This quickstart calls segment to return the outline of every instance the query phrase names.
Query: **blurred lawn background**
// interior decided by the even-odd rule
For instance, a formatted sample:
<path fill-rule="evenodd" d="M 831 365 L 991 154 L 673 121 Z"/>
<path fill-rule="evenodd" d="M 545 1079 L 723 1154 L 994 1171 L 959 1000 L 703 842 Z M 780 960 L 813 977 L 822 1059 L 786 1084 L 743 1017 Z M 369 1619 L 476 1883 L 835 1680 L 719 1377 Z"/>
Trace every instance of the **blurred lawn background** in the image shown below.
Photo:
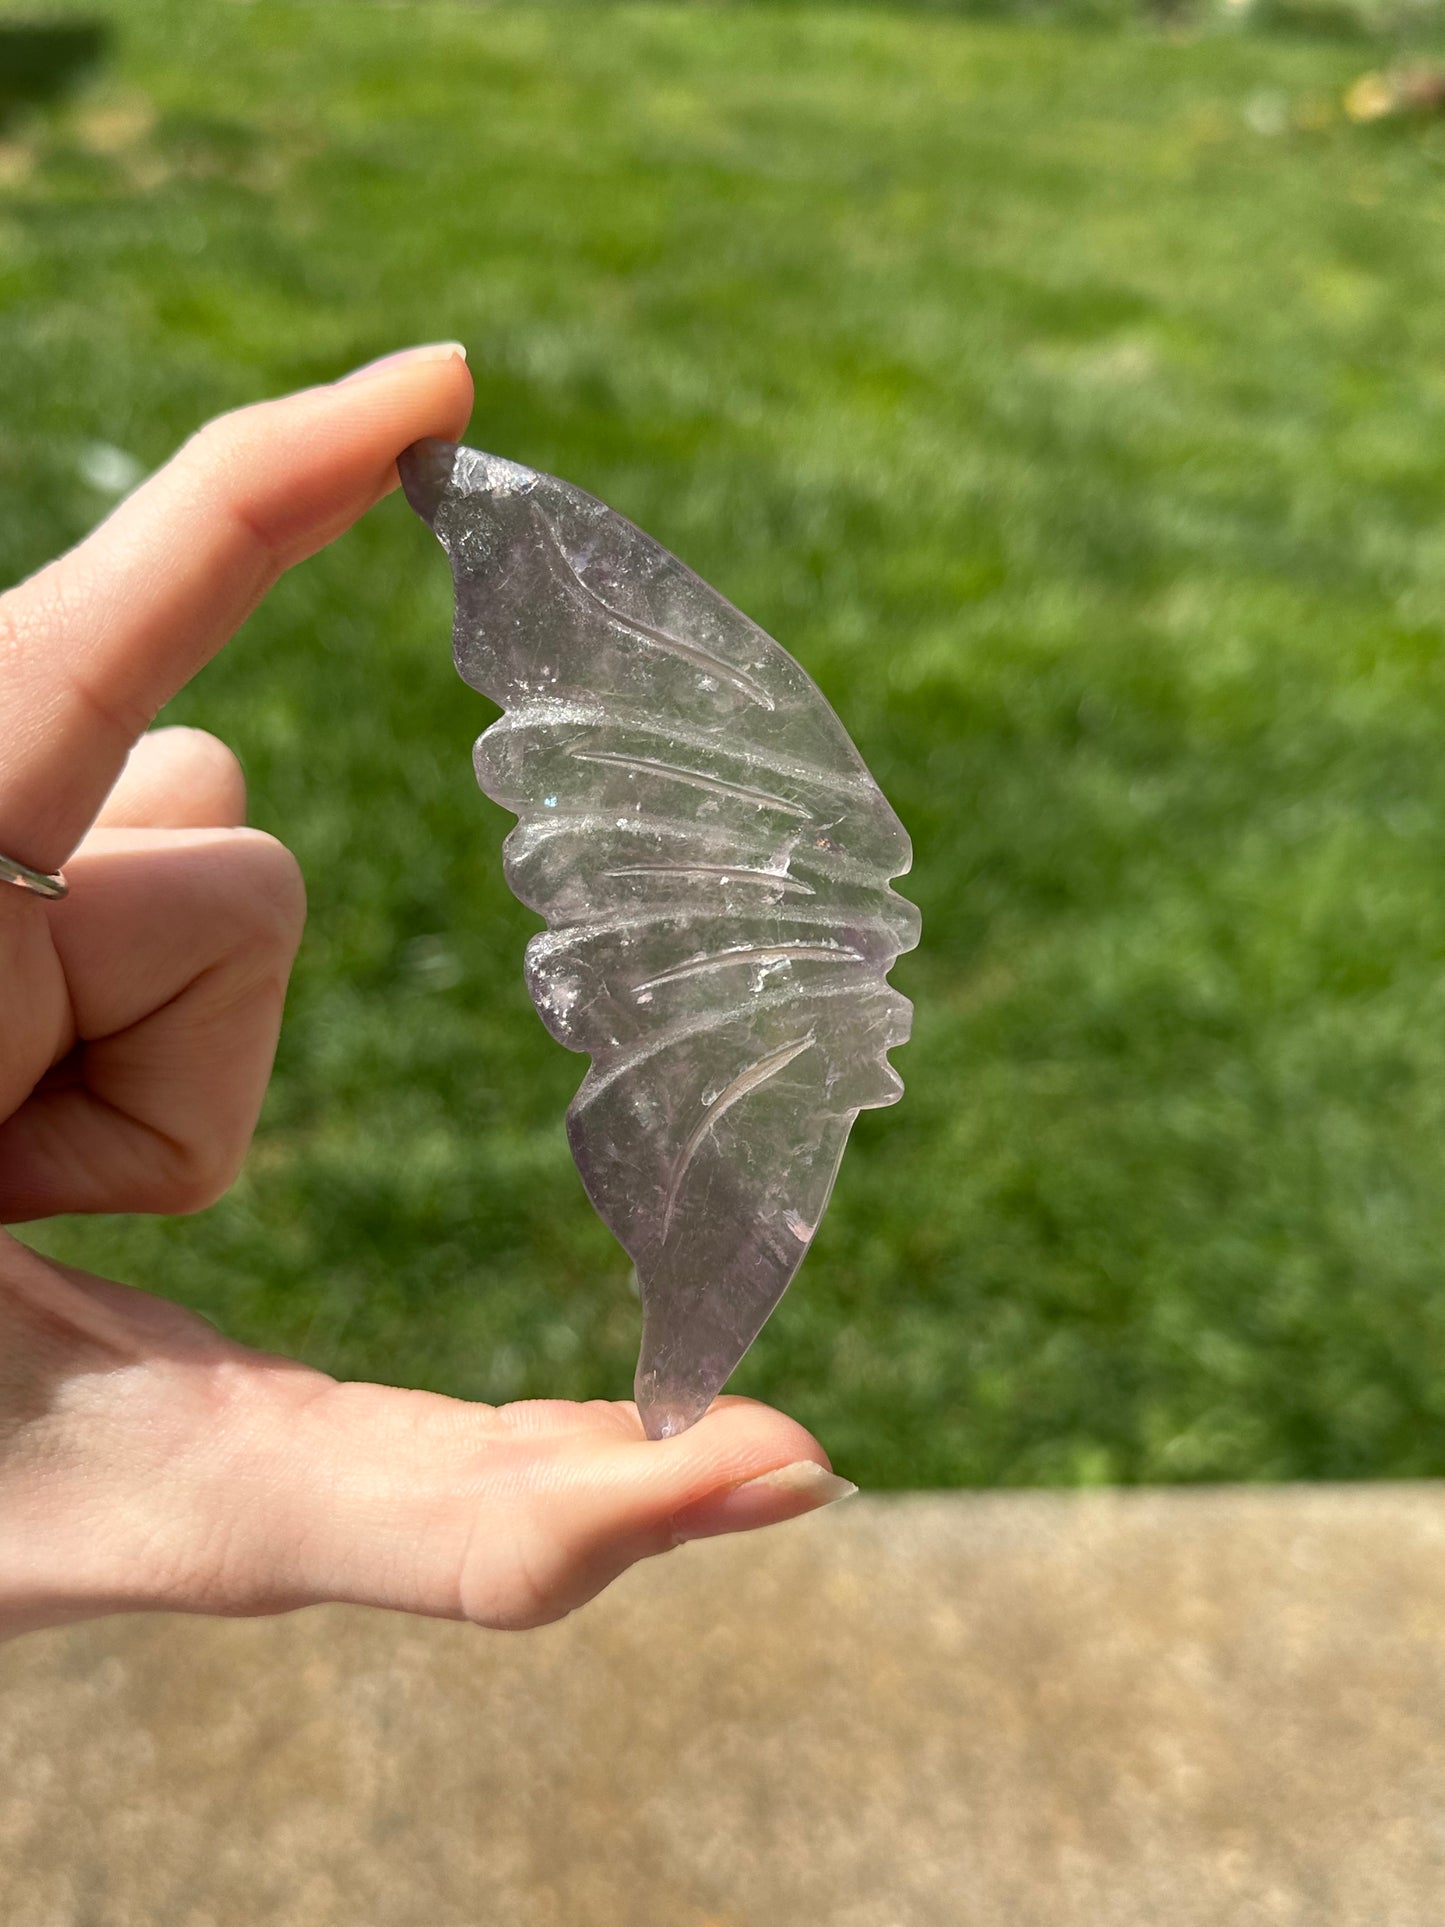
<path fill-rule="evenodd" d="M 915 837 L 925 946 L 894 973 L 918 1006 L 901 1107 L 860 1119 L 831 1211 L 801 1276 L 732 1384 L 792 1410 L 865 1486 L 1445 1474 L 1445 118 L 1355 124 L 1341 100 L 1430 18 L 1285 9 L 1102 19 L 1110 7 L 988 16 L 924 7 L 135 5 L 114 10 L 105 56 L 64 100 L 11 107 L 0 133 L 0 570 L 13 578 L 72 540 L 204 417 L 416 340 L 465 339 L 480 392 L 471 439 L 596 491 L 674 548 L 796 652 L 832 699 Z M 584 1201 L 561 1125 L 583 1065 L 550 1042 L 527 1003 L 519 963 L 534 920 L 505 894 L 497 857 L 508 820 L 474 790 L 467 749 L 490 714 L 449 669 L 449 577 L 432 540 L 395 497 L 282 588 L 173 710 L 236 745 L 260 822 L 297 848 L 313 903 L 272 1094 L 247 1172 L 229 1199 L 196 1221 L 70 1222 L 35 1230 L 45 1248 L 188 1301 L 238 1336 L 329 1368 L 481 1398 L 627 1393 L 638 1325 L 625 1261 Z"/>

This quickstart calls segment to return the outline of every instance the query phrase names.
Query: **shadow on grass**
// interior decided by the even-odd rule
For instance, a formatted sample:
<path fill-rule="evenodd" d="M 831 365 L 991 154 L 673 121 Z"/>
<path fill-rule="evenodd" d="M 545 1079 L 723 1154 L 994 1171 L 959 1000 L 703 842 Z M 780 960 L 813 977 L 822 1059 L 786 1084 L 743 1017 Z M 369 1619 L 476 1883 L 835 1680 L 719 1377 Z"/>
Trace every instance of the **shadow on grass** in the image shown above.
<path fill-rule="evenodd" d="M 4 129 L 22 109 L 59 99 L 107 56 L 113 37 L 110 25 L 98 19 L 60 22 L 0 22 L 0 130 Z"/>

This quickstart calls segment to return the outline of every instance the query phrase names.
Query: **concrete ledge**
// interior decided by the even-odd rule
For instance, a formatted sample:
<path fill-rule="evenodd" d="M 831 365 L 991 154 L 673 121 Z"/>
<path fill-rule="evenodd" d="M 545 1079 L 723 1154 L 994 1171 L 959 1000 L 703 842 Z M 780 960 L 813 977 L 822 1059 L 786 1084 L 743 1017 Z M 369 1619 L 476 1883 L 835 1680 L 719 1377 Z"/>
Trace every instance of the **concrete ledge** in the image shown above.
<path fill-rule="evenodd" d="M 866 1500 L 747 1541 L 698 1545 L 633 1575 L 572 1623 L 517 1639 L 335 1608 L 256 1624 L 132 1619 L 34 1637 L 0 1649 L 0 1921 L 11 1927 L 891 1927 L 1438 1927 L 1445 1914 L 1445 1489 L 1422 1486 L 1073 1496 L 949 1496 Z"/>

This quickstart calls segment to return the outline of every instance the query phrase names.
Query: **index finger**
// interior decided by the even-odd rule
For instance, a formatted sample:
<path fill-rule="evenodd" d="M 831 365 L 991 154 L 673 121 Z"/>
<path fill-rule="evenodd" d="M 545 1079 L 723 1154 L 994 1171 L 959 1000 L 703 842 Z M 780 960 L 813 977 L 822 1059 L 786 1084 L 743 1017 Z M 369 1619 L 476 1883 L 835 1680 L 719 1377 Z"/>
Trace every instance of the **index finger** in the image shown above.
<path fill-rule="evenodd" d="M 425 435 L 456 439 L 471 412 L 472 388 L 461 347 L 442 344 L 390 358 L 343 381 L 237 411 L 208 425 L 74 550 L 0 597 L 0 851 L 36 870 L 55 871 L 78 843 L 122 767 L 129 749 L 161 707 L 221 646 L 283 571 L 331 541 L 396 484 L 395 458 Z"/>

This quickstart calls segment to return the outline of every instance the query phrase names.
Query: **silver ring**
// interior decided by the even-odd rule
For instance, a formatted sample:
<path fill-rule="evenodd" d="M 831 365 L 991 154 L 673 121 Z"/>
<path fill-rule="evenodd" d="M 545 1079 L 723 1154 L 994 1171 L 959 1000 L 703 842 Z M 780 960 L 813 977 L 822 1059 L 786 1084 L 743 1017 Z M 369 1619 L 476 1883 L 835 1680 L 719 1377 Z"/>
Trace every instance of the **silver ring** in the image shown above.
<path fill-rule="evenodd" d="M 10 884 L 46 899 L 59 900 L 67 896 L 69 887 L 61 873 L 48 874 L 36 871 L 4 855 L 0 855 L 0 883 Z"/>

